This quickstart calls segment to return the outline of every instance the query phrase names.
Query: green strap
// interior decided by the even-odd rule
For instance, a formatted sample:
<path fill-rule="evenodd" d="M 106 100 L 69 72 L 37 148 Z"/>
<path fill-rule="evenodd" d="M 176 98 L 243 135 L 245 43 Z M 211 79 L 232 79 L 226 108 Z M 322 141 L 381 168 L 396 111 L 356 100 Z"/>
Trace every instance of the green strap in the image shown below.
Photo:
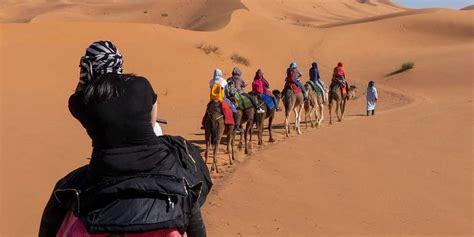
<path fill-rule="evenodd" d="M 312 81 L 308 81 L 307 84 L 308 84 L 312 87 L 313 91 L 315 91 L 317 94 L 317 96 L 322 96 L 323 92 L 321 91 L 320 87 L 319 87 Z"/>

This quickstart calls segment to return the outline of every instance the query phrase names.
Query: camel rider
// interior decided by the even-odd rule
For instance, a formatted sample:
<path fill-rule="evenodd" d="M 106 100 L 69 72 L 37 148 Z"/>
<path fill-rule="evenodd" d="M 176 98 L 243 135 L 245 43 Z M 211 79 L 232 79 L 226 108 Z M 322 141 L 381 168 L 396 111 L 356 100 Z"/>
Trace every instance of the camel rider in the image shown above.
<path fill-rule="evenodd" d="M 307 100 L 308 96 L 308 91 L 307 93 L 306 89 L 303 84 L 300 80 L 301 80 L 302 75 L 298 68 L 296 63 L 294 62 L 292 62 L 287 70 L 287 75 L 289 75 L 291 70 L 294 70 L 295 72 L 296 78 L 295 82 L 296 86 L 298 86 L 303 91 L 304 99 Z"/>
<path fill-rule="evenodd" d="M 252 84 L 252 90 L 254 93 L 259 95 L 262 99 L 263 100 L 265 100 L 265 97 L 270 97 L 273 102 L 277 111 L 281 111 L 278 105 L 278 103 L 275 97 L 269 90 L 270 86 L 268 82 L 264 77 L 264 72 L 260 69 L 258 69 L 254 78 L 254 80 Z"/>
<path fill-rule="evenodd" d="M 318 86 L 323 93 L 323 102 L 324 104 L 327 100 L 327 94 L 328 92 L 324 83 L 321 79 L 320 81 L 320 75 L 318 67 L 318 64 L 315 62 L 313 62 L 311 67 L 309 71 L 310 81 L 311 81 L 317 86 Z"/>
<path fill-rule="evenodd" d="M 215 69 L 213 77 L 210 81 L 209 83 L 211 91 L 211 100 L 217 100 L 221 102 L 225 102 L 230 108 L 232 110 L 234 121 L 236 121 L 237 115 L 237 109 L 236 107 L 228 98 L 229 93 L 228 88 L 227 81 L 223 78 L 222 71 L 219 69 Z M 219 92 L 215 93 L 215 89 L 214 85 L 216 84 L 220 85 L 222 89 L 223 88 L 224 92 L 222 93 Z M 238 127 L 237 126 L 234 128 L 238 130 Z"/>
<path fill-rule="evenodd" d="M 342 62 L 339 62 L 335 68 L 334 67 L 333 80 L 334 80 L 338 82 L 340 84 L 341 88 L 344 87 L 346 88 L 346 92 L 349 87 L 348 83 L 346 79 L 345 69 L 344 68 Z"/>
<path fill-rule="evenodd" d="M 265 113 L 265 111 L 261 108 L 260 108 L 255 100 L 255 98 L 246 93 L 245 93 L 244 89 L 247 85 L 242 76 L 242 74 L 241 70 L 237 67 L 235 67 L 232 72 L 232 78 L 231 76 L 228 80 L 227 78 L 228 85 L 232 84 L 236 91 L 235 92 L 240 94 L 245 97 L 249 99 L 257 111 L 257 113 Z"/>

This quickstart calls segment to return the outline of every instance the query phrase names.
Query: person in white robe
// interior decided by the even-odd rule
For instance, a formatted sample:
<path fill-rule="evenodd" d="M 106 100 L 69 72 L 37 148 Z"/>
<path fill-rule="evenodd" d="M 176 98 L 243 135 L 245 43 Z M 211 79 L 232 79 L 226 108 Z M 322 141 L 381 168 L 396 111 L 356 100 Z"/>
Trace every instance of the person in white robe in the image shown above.
<path fill-rule="evenodd" d="M 375 111 L 376 105 L 378 99 L 378 95 L 377 90 L 375 86 L 375 82 L 374 81 L 370 81 L 368 85 L 367 92 L 367 116 L 369 116 L 370 111 L 372 115 L 375 115 Z"/>

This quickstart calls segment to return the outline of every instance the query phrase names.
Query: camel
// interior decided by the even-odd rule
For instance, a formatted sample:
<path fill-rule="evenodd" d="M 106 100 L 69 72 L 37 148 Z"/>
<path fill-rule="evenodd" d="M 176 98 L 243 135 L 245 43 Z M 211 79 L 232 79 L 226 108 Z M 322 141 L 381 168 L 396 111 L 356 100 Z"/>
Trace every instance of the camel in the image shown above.
<path fill-rule="evenodd" d="M 304 104 L 305 116 L 305 120 L 306 128 L 308 128 L 308 118 L 309 118 L 311 125 L 311 127 L 320 127 L 322 122 L 324 118 L 323 111 L 324 104 L 323 103 L 323 96 L 324 91 L 319 91 L 319 93 L 313 90 L 312 86 L 308 83 L 305 84 L 305 87 L 308 92 L 308 99 Z M 312 116 L 314 113 L 315 121 L 313 121 Z"/>
<path fill-rule="evenodd" d="M 208 107 L 207 113 L 207 117 L 205 121 L 205 137 L 206 143 L 205 160 L 207 164 L 209 153 L 209 148 L 213 145 L 213 161 L 211 167 L 211 173 L 215 168 L 216 173 L 219 173 L 217 165 L 217 153 L 219 145 L 223 135 L 226 134 L 227 136 L 227 150 L 229 157 L 229 163 L 232 165 L 235 158 L 234 149 L 234 125 L 225 125 L 224 121 L 224 117 L 221 111 L 221 105 L 219 101 L 211 101 Z"/>
<path fill-rule="evenodd" d="M 258 95 L 252 92 L 249 94 L 254 95 L 259 105 L 259 106 L 266 112 L 261 114 L 257 114 L 256 118 L 258 133 L 258 145 L 263 145 L 263 140 L 264 122 L 267 118 L 268 120 L 269 142 L 271 143 L 275 142 L 275 141 L 272 134 L 273 120 L 275 118 L 276 110 L 277 107 L 281 97 L 281 95 L 280 91 L 276 90 L 275 89 L 272 93 L 274 97 L 275 95 L 276 100 L 276 104 L 274 109 L 269 109 L 268 107 Z"/>
<path fill-rule="evenodd" d="M 301 114 L 303 109 L 304 101 L 304 97 L 302 92 L 298 93 L 294 93 L 294 91 L 290 89 L 286 89 L 284 93 L 282 98 L 285 109 L 285 131 L 286 137 L 288 137 L 290 133 L 290 122 L 289 120 L 292 110 L 295 114 L 295 129 L 299 135 L 302 133 L 300 127 L 301 118 Z"/>
<path fill-rule="evenodd" d="M 244 147 L 245 154 L 249 154 L 249 149 L 251 145 L 253 130 L 254 120 L 256 111 L 253 106 L 246 107 L 245 104 L 249 103 L 242 103 L 241 100 L 249 100 L 243 96 L 239 94 L 233 96 L 234 102 L 237 106 L 238 111 L 237 116 L 235 123 L 236 126 L 246 124 L 244 132 L 241 132 L 240 137 L 239 148 Z M 242 140 L 244 137 L 244 145 Z"/>
<path fill-rule="evenodd" d="M 344 116 L 345 108 L 348 97 L 347 95 L 350 94 L 350 88 L 347 88 L 348 91 L 343 95 L 341 90 L 341 86 L 339 82 L 338 81 L 333 79 L 331 83 L 330 88 L 328 99 L 329 119 L 329 124 L 332 124 L 332 104 L 334 99 L 336 102 L 336 109 L 335 109 L 338 120 L 340 122 L 343 120 Z M 340 114 L 342 115 L 339 115 L 339 108 L 341 112 Z"/>

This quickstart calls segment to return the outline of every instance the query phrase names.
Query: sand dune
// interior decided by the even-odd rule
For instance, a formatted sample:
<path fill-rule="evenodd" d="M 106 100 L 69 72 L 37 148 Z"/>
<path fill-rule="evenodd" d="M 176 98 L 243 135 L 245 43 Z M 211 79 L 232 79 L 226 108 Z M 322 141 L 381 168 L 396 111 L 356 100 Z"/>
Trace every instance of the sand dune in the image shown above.
<path fill-rule="evenodd" d="M 148 77 L 158 94 L 160 116 L 171 121 L 164 129 L 168 133 L 181 135 L 201 145 L 203 137 L 199 124 L 208 96 L 207 84 L 215 67 L 221 67 L 228 76 L 234 64 L 229 56 L 235 52 L 249 59 L 251 66 L 242 66 L 245 79 L 249 82 L 257 68 L 262 68 L 274 88 L 281 89 L 285 70 L 291 60 L 298 62 L 305 77 L 311 61 L 317 60 L 320 65 L 322 79 L 328 83 L 333 66 L 340 61 L 345 62 L 350 82 L 359 86 L 361 99 L 350 101 L 346 121 L 330 126 L 325 122 L 320 130 L 302 130 L 305 134 L 284 139 L 280 127 L 275 130 L 278 143 L 254 148 L 254 154 L 247 157 L 239 152 L 239 165 L 227 167 L 224 155 L 218 159 L 224 174 L 214 176 L 218 184 L 204 210 L 210 236 L 353 236 L 468 236 L 473 234 L 474 212 L 473 208 L 472 89 L 474 50 L 474 12 L 439 9 L 410 10 L 382 0 L 356 1 L 347 0 L 333 1 L 311 0 L 279 1 L 264 0 L 162 1 L 115 1 L 83 3 L 57 0 L 53 1 L 2 1 L 0 8 L 0 22 L 34 22 L 30 24 L 0 24 L 1 129 L 0 164 L 0 236 L 35 236 L 42 209 L 56 180 L 72 169 L 88 162 L 90 154 L 90 141 L 80 125 L 67 112 L 67 100 L 78 80 L 78 60 L 90 42 L 105 38 L 116 43 L 125 57 L 125 71 Z M 381 98 L 376 118 L 365 118 L 364 90 L 368 80 L 376 80 Z M 404 61 L 415 61 L 415 69 L 389 77 L 384 75 L 397 70 Z M 201 42 L 219 47 L 219 54 L 206 54 L 195 46 Z M 281 125 L 284 113 L 278 113 L 276 124 Z"/>
<path fill-rule="evenodd" d="M 125 0 L 119 1 L 75 1 L 57 0 L 55 1 L 36 1 L 24 3 L 9 2 L 1 3 L 0 18 L 0 22 L 68 22 L 116 22 L 139 23 L 150 23 L 159 24 L 181 28 L 199 30 L 212 30 L 224 26 L 229 20 L 232 11 L 244 7 L 238 0 L 166 0 L 157 2 L 152 0 L 138 1 L 129 1 Z"/>
<path fill-rule="evenodd" d="M 397 6 L 388 1 L 364 0 L 366 1 L 354 0 L 328 1 L 320 0 L 276 1 L 275 0 L 245 1 L 241 3 L 237 0 L 196 0 L 192 1 L 186 0 L 167 0 L 158 2 L 149 0 L 136 2 L 123 0 L 117 1 L 90 1 L 84 2 L 76 1 L 55 0 L 57 1 L 33 1 L 25 3 L 7 2 L 1 3 L 0 22 L 54 22 L 58 21 L 91 22 L 119 22 L 154 23 L 187 29 L 200 30 L 215 30 L 224 26 L 228 23 L 230 15 L 234 10 L 248 7 L 256 14 L 263 15 L 267 17 L 295 24 L 316 24 L 352 20 L 377 15 L 403 11 L 402 7 Z"/>
<path fill-rule="evenodd" d="M 350 0 L 332 1 L 316 0 L 276 1 L 272 0 L 254 1 L 249 0 L 243 2 L 249 9 L 257 14 L 260 14 L 271 19 L 276 19 L 283 22 L 301 25 L 318 25 L 331 22 L 338 22 L 364 18 L 371 16 L 380 15 L 397 12 L 404 11 L 404 9 L 395 5 L 389 3 L 389 1 L 358 1 Z"/>

